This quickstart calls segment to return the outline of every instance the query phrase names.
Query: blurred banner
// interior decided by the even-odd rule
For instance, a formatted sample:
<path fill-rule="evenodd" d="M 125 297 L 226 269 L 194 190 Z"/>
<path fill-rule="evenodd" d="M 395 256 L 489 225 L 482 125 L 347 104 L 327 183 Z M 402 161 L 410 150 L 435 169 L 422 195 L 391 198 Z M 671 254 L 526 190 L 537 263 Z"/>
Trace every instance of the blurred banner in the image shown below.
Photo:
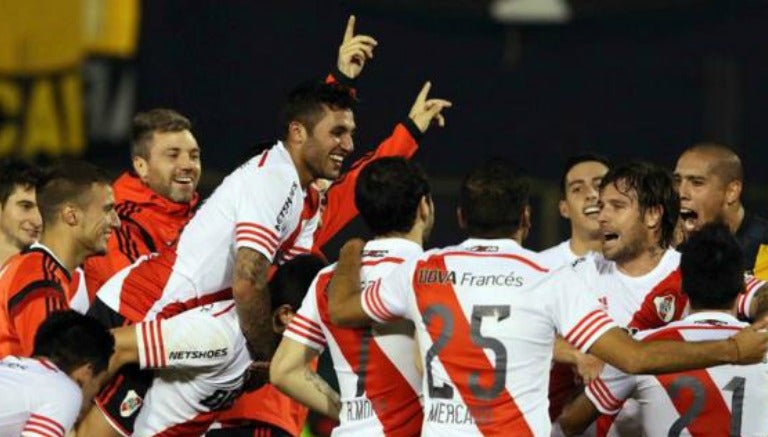
<path fill-rule="evenodd" d="M 123 140 L 126 136 L 135 100 L 135 77 L 133 65 L 138 40 L 139 22 L 139 0 L 0 0 L 0 156 L 14 155 L 24 157 L 81 155 L 90 142 L 110 142 Z"/>

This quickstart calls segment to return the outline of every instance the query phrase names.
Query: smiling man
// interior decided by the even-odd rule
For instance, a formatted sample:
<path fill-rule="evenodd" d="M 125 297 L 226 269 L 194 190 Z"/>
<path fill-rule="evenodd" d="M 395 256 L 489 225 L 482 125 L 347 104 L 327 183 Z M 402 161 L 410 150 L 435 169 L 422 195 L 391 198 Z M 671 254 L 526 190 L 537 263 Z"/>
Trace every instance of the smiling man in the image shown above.
<path fill-rule="evenodd" d="M 191 130 L 191 123 L 186 117 L 171 109 L 153 109 L 146 112 L 141 112 L 134 116 L 131 139 L 132 170 L 124 172 L 112 185 L 114 192 L 121 224 L 110 241 L 106 255 L 89 258 L 84 265 L 85 282 L 77 275 L 75 279 L 82 291 L 85 284 L 89 302 L 103 283 L 119 270 L 133 263 L 141 256 L 157 252 L 162 248 L 174 245 L 182 229 L 192 216 L 198 197 L 195 191 L 201 174 L 200 148 Z"/>
<path fill-rule="evenodd" d="M 71 273 L 87 256 L 105 253 L 108 239 L 113 229 L 119 225 L 112 190 L 106 177 L 101 170 L 90 164 L 79 161 L 64 161 L 49 171 L 36 190 L 37 199 L 44 226 L 40 240 L 10 259 L 0 272 L 0 358 L 7 355 L 29 356 L 32 351 L 35 331 L 51 312 L 69 307 Z"/>
<path fill-rule="evenodd" d="M 571 231 L 569 239 L 540 253 L 547 261 L 547 265 L 553 268 L 574 261 L 591 251 L 600 252 L 602 240 L 597 217 L 599 210 L 598 206 L 599 188 L 602 179 L 608 171 L 609 163 L 607 159 L 601 156 L 593 154 L 581 154 L 569 158 L 565 166 L 560 183 L 561 197 L 559 204 L 559 211 L 561 216 L 570 222 Z"/>
<path fill-rule="evenodd" d="M 9 159 L 0 162 L 0 267 L 4 264 L 9 258 L 37 240 L 42 229 L 42 220 L 37 207 L 35 188 L 39 175 L 37 169 L 33 166 L 24 162 Z"/>

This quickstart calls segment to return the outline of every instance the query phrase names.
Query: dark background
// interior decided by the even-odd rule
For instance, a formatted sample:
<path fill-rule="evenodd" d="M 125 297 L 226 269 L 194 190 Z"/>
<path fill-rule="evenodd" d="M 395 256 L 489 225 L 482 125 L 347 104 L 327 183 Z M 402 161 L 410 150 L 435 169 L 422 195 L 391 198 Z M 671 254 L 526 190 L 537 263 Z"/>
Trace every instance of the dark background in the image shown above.
<path fill-rule="evenodd" d="M 585 150 L 600 152 L 617 162 L 640 157 L 672 168 L 681 150 L 699 141 L 720 141 L 736 149 L 744 161 L 747 177 L 746 207 L 761 213 L 768 209 L 768 177 L 762 169 L 768 155 L 767 100 L 768 9 L 763 1 L 628 1 L 572 0 L 573 20 L 559 25 L 511 25 L 495 22 L 488 14 L 488 1 L 329 1 L 163 0 L 143 3 L 137 65 L 137 110 L 160 106 L 176 108 L 191 117 L 204 154 L 204 194 L 241 161 L 251 146 L 276 136 L 275 115 L 282 96 L 300 80 L 323 76 L 333 67 L 348 14 L 357 15 L 357 32 L 374 36 L 380 43 L 359 81 L 357 155 L 376 146 L 408 111 L 424 80 L 433 80 L 433 95 L 453 100 L 455 106 L 447 112 L 447 128 L 430 130 L 416 158 L 433 178 L 438 208 L 438 225 L 433 244 L 455 243 L 461 236 L 454 224 L 455 188 L 467 169 L 493 156 L 502 156 L 523 167 L 534 180 L 535 231 L 528 243 L 536 249 L 556 243 L 566 233 L 567 225 L 556 217 L 557 179 L 566 156 Z M 89 157 L 117 169 L 128 163 L 126 145 L 91 147 Z"/>

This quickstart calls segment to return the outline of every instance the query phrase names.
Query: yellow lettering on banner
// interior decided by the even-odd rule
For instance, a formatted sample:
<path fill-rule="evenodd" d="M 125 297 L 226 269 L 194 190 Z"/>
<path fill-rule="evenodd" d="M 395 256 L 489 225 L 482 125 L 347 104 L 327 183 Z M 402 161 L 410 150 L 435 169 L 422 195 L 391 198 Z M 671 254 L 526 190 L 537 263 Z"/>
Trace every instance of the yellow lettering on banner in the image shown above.
<path fill-rule="evenodd" d="M 60 85 L 63 104 L 63 113 L 64 123 L 66 127 L 66 139 L 65 144 L 69 153 L 79 155 L 83 153 L 85 145 L 84 134 L 82 92 L 82 82 L 79 73 L 71 73 L 64 76 Z"/>
<path fill-rule="evenodd" d="M 0 114 L 4 114 L 8 119 L 19 115 L 21 104 L 21 93 L 17 85 L 11 81 L 0 80 Z M 18 125 L 13 121 L 7 121 L 4 123 L 0 124 L 0 156 L 4 156 L 11 153 L 18 138 Z"/>
<path fill-rule="evenodd" d="M 33 83 L 28 103 L 24 125 L 23 154 L 27 156 L 34 156 L 41 153 L 51 156 L 60 156 L 62 147 L 62 140 L 60 124 L 57 115 L 54 97 L 54 87 L 49 79 L 41 79 Z"/>

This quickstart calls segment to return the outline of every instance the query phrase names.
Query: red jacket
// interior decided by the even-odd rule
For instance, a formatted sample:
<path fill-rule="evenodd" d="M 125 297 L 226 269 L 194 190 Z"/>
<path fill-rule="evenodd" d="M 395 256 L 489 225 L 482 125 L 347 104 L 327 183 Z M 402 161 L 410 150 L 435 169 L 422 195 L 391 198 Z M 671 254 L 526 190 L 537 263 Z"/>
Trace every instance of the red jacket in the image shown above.
<path fill-rule="evenodd" d="M 182 229 L 191 218 L 198 199 L 197 193 L 188 204 L 175 203 L 161 196 L 149 188 L 133 172 L 124 172 L 113 184 L 117 212 L 121 222 L 119 228 L 112 233 L 108 242 L 107 255 L 88 258 L 83 266 L 86 286 L 91 301 L 98 290 L 110 277 L 123 268 L 131 264 L 142 255 L 158 252 L 161 248 L 171 246 L 175 244 Z"/>

